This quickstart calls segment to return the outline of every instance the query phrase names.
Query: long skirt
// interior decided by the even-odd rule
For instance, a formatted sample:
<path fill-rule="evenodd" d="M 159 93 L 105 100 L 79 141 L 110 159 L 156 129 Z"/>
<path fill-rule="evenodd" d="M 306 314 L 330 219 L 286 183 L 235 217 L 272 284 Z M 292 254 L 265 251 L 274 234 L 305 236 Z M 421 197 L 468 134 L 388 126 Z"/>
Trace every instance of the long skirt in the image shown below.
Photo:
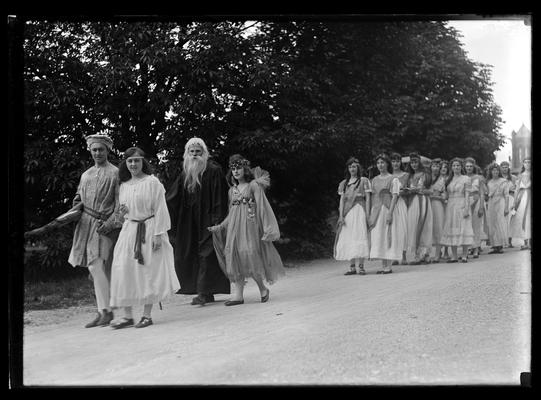
<path fill-rule="evenodd" d="M 440 200 L 435 199 L 431 199 L 432 212 L 433 218 L 433 228 L 432 245 L 439 245 L 441 242 L 441 237 L 443 233 L 443 229 L 445 214 L 445 208 L 443 202 Z"/>
<path fill-rule="evenodd" d="M 407 211 L 408 241 L 408 250 L 416 254 L 421 251 L 429 252 L 432 246 L 433 228 L 433 217 L 431 204 L 429 198 L 423 195 L 415 195 L 412 199 Z"/>
<path fill-rule="evenodd" d="M 488 208 L 487 217 L 489 232 L 490 246 L 504 246 L 507 242 L 507 218 L 504 214 L 505 208 L 505 198 L 502 196 L 494 196 L 488 200 Z"/>
<path fill-rule="evenodd" d="M 441 244 L 447 246 L 452 246 L 473 245 L 473 232 L 471 214 L 470 210 L 468 217 L 464 219 L 464 197 L 450 197 L 445 209 L 445 219 L 443 233 L 441 240 Z"/>
<path fill-rule="evenodd" d="M 370 231 L 370 259 L 401 260 L 405 239 L 406 213 L 404 209 L 405 203 L 400 207 L 398 201 L 394 208 L 392 223 L 387 225 L 387 216 L 390 210 L 384 205 L 382 205 L 375 225 Z"/>
<path fill-rule="evenodd" d="M 506 236 L 508 239 L 511 238 L 510 229 L 511 218 L 512 218 L 511 212 L 509 212 L 506 219 L 507 222 L 506 227 Z M 508 210 L 510 211 L 511 208 L 514 203 L 514 197 L 513 195 L 509 195 L 508 200 Z"/>
<path fill-rule="evenodd" d="M 523 195 L 518 208 L 514 216 L 512 216 L 510 223 L 510 237 L 515 238 L 526 240 L 531 238 L 531 204 L 527 206 L 528 202 L 529 204 L 528 198 L 530 194 L 529 190 L 525 190 L 525 192 Z"/>
<path fill-rule="evenodd" d="M 481 247 L 481 240 L 483 228 L 483 216 L 479 217 L 478 214 L 480 207 L 480 201 L 478 200 L 474 207 L 470 207 L 471 209 L 470 213 L 471 217 L 473 233 L 473 242 L 472 247 Z"/>
<path fill-rule="evenodd" d="M 347 214 L 344 219 L 345 223 L 338 231 L 334 251 L 334 258 L 337 260 L 351 260 L 355 258 L 364 258 L 369 256 L 369 247 L 367 225 L 366 215 L 364 209 L 360 204 L 355 204 Z"/>
<path fill-rule="evenodd" d="M 137 223 L 130 221 L 124 223 L 114 250 L 111 277 L 110 306 L 119 307 L 150 304 L 158 303 L 181 288 L 174 267 L 173 249 L 166 234 L 162 234 L 161 248 L 157 250 L 152 250 L 152 238 L 154 230 L 154 218 L 145 221 L 146 227 L 145 241 L 142 245 L 143 265 L 134 258 L 134 249 L 137 230 Z"/>

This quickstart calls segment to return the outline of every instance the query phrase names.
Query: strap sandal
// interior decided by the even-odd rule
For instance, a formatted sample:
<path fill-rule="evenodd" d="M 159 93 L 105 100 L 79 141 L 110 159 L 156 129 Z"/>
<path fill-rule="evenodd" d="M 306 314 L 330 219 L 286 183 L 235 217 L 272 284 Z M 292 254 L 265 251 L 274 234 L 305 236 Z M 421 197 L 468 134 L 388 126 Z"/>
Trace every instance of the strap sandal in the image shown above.
<path fill-rule="evenodd" d="M 135 325 L 135 328 L 143 328 L 152 325 L 153 323 L 152 319 L 145 316 L 143 316 L 139 322 Z"/>
<path fill-rule="evenodd" d="M 110 324 L 110 326 L 114 329 L 120 329 L 134 325 L 134 321 L 133 318 L 127 319 L 129 318 L 123 317 L 117 322 Z"/>
<path fill-rule="evenodd" d="M 361 275 L 366 275 L 366 271 L 365 271 L 364 267 L 360 267 L 359 270 L 358 274 Z"/>
<path fill-rule="evenodd" d="M 98 326 L 106 326 L 110 324 L 110 323 L 114 318 L 113 312 L 104 310 L 102 315 L 98 323 Z"/>

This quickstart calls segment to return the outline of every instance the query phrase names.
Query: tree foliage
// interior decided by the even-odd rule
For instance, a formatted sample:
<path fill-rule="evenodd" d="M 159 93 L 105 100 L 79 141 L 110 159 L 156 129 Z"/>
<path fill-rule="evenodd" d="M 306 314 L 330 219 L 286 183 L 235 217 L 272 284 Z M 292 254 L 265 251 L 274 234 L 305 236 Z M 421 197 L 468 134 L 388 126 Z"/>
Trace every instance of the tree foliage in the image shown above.
<path fill-rule="evenodd" d="M 101 131 L 111 134 L 118 152 L 136 144 L 144 148 L 154 162 L 164 183 L 180 167 L 185 141 L 192 136 L 203 137 L 216 160 L 225 167 L 228 155 L 239 153 L 271 172 L 273 185 L 268 193 L 288 243 L 280 245 L 287 254 L 306 257 L 331 254 L 333 237 L 325 218 L 337 207 L 336 186 L 342 178 L 346 159 L 355 154 L 367 168 L 377 153 L 392 150 L 404 153 L 415 149 L 427 157 L 474 156 L 482 166 L 493 160 L 493 153 L 504 143 L 499 133 L 501 111 L 492 98 L 490 67 L 469 60 L 461 46 L 457 32 L 442 22 L 346 22 L 298 21 L 138 22 L 64 22 L 28 21 L 25 34 L 25 208 L 28 228 L 48 221 L 66 208 L 75 191 L 81 173 L 91 164 L 83 136 Z"/>

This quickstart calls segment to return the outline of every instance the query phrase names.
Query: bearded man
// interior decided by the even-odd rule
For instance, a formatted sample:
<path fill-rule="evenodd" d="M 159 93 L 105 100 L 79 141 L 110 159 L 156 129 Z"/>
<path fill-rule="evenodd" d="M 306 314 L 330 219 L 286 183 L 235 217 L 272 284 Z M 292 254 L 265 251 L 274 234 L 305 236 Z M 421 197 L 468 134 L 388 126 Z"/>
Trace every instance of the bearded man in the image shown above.
<path fill-rule="evenodd" d="M 192 138 L 186 143 L 183 159 L 183 168 L 170 187 L 166 194 L 166 198 L 171 220 L 171 234 L 174 247 L 175 268 L 181 287 L 177 294 L 198 294 L 192 300 L 192 305 L 203 305 L 214 300 L 214 294 L 230 294 L 230 282 L 224 274 L 219 265 L 214 249 L 212 234 L 207 228 L 221 223 L 227 214 L 227 188 L 225 178 L 221 167 L 214 161 L 209 159 L 207 147 L 203 140 L 199 138 Z"/>

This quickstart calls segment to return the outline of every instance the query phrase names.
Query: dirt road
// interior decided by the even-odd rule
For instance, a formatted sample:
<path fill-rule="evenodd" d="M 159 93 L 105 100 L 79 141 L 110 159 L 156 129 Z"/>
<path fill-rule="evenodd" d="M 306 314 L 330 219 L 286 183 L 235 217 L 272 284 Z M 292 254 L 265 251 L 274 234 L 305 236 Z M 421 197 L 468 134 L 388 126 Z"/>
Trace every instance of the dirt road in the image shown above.
<path fill-rule="evenodd" d="M 343 276 L 347 265 L 331 260 L 319 260 L 288 269 L 288 276 L 270 287 L 270 302 L 261 304 L 256 284 L 250 282 L 246 288 L 244 305 L 229 307 L 222 305 L 229 296 L 219 295 L 216 303 L 200 306 L 189 305 L 191 296 L 177 296 L 164 303 L 163 312 L 156 307 L 153 313 L 154 325 L 144 329 L 82 328 L 92 316 L 90 309 L 76 314 L 58 324 L 24 327 L 24 385 L 216 385 L 349 384 L 353 385 L 464 384 L 519 384 L 520 372 L 529 371 L 531 306 L 530 252 L 508 249 L 504 255 L 484 255 L 465 264 L 437 264 L 414 266 L 395 266 L 393 274 L 375 275 L 380 263 L 372 260 L 365 265 L 369 275 Z M 141 309 L 136 309 L 135 318 L 140 318 Z"/>

